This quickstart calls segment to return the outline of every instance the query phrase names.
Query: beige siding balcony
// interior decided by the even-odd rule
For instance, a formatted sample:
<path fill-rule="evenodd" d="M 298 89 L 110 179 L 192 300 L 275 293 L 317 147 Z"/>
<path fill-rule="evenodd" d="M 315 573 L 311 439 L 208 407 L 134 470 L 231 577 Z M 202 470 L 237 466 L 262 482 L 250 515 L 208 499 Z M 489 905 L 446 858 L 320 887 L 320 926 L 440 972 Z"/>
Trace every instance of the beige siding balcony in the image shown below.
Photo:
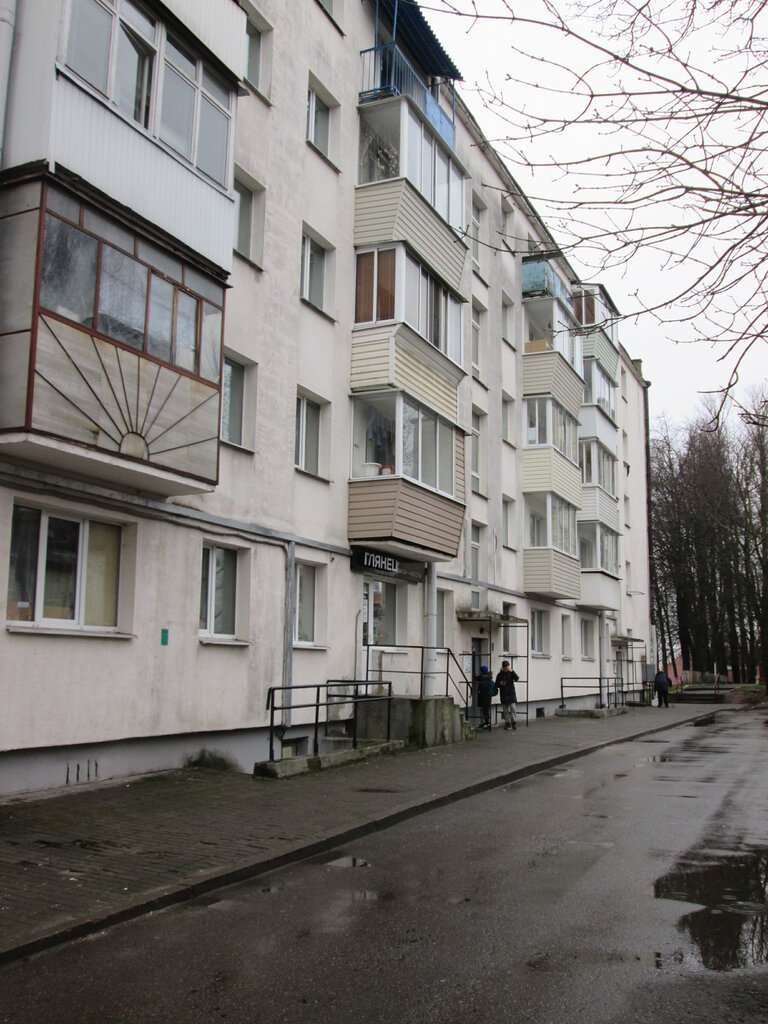
<path fill-rule="evenodd" d="M 392 387 L 408 392 L 455 423 L 458 418 L 458 386 L 465 373 L 458 366 L 405 325 L 401 324 L 396 327 L 390 326 L 355 329 L 352 336 L 350 381 L 353 392 Z"/>
<path fill-rule="evenodd" d="M 617 533 L 620 528 L 618 499 L 610 495 L 601 488 L 595 485 L 583 484 L 582 489 L 582 502 L 581 509 L 577 517 L 578 521 L 589 522 L 596 521 L 604 524 Z"/>
<path fill-rule="evenodd" d="M 580 599 L 580 581 L 581 575 L 579 559 L 552 548 L 529 548 L 524 550 L 524 588 L 526 592 L 555 598 Z"/>
<path fill-rule="evenodd" d="M 582 503 L 582 493 L 581 474 L 579 468 L 553 447 L 524 449 L 522 464 L 522 488 L 524 493 L 553 492 L 578 509 Z"/>
<path fill-rule="evenodd" d="M 578 419 L 583 397 L 583 380 L 562 355 L 554 350 L 531 348 L 527 347 L 536 343 L 528 342 L 523 360 L 523 396 L 552 396 L 571 415 Z"/>
<path fill-rule="evenodd" d="M 423 557 L 431 556 L 438 560 L 454 558 L 458 553 L 465 508 L 463 503 L 420 486 L 407 479 L 396 477 L 380 477 L 364 481 L 354 481 L 349 484 L 348 535 L 350 541 L 356 543 L 372 543 L 401 552 L 411 548 Z"/>
<path fill-rule="evenodd" d="M 355 195 L 355 217 L 354 246 L 374 245 L 389 241 L 402 241 L 453 290 L 466 299 L 462 285 L 468 250 L 465 243 L 406 178 L 399 178 L 358 186 Z"/>

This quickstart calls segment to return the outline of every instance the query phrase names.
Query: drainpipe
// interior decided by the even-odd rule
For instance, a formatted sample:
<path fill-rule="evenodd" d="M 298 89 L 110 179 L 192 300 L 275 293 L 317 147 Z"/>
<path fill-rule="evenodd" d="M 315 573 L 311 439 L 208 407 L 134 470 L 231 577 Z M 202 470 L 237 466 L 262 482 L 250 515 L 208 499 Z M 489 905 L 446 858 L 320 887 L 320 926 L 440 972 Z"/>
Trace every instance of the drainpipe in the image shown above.
<path fill-rule="evenodd" d="M 287 687 L 292 686 L 293 632 L 295 617 L 295 542 L 291 541 L 286 549 L 285 596 L 284 647 L 282 686 Z M 283 712 L 283 725 L 287 727 L 291 725 L 290 691 L 286 690 L 283 694 L 283 703 L 287 705 Z"/>
<path fill-rule="evenodd" d="M 0 0 L 0 170 L 3 166 L 5 121 L 7 106 L 16 12 L 16 0 Z"/>
<path fill-rule="evenodd" d="M 606 705 L 608 702 L 608 666 L 607 649 L 608 645 L 607 638 L 607 623 L 605 611 L 601 610 L 598 615 L 599 633 L 599 663 L 600 685 L 600 703 L 603 707 L 603 680 L 606 679 Z"/>
<path fill-rule="evenodd" d="M 437 575 L 435 562 L 428 562 L 427 567 L 426 581 L 425 638 L 425 659 L 424 696 L 429 697 L 437 696 L 437 658 L 436 654 L 437 626 Z"/>

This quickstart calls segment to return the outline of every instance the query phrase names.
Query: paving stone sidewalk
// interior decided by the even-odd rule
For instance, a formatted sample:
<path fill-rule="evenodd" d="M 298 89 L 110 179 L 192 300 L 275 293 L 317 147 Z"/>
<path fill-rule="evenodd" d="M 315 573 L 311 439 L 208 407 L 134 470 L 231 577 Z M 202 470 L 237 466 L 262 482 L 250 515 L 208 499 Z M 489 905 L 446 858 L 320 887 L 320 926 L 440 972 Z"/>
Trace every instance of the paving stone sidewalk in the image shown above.
<path fill-rule="evenodd" d="M 306 857 L 440 805 L 524 777 L 605 746 L 695 720 L 719 709 L 674 705 L 669 709 L 638 708 L 611 719 L 545 718 L 507 733 L 501 727 L 466 743 L 420 751 L 408 751 L 281 781 L 258 780 L 237 773 L 202 770 L 176 771 L 125 782 L 73 789 L 39 798 L 0 803 L 0 964 L 212 889 Z"/>

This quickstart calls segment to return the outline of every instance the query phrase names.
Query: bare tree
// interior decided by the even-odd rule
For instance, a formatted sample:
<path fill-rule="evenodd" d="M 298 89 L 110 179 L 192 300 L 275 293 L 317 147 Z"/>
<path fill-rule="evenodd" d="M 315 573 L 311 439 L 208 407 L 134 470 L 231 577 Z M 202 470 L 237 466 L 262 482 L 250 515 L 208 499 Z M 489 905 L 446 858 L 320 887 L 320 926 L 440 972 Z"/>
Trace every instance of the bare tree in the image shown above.
<path fill-rule="evenodd" d="M 537 181 L 565 176 L 570 184 L 567 198 L 558 198 L 553 187 L 532 198 L 542 205 L 560 240 L 596 272 L 619 266 L 654 266 L 662 271 L 664 294 L 657 296 L 638 283 L 631 315 L 642 312 L 664 324 L 670 338 L 684 342 L 709 342 L 718 347 L 725 366 L 718 414 L 737 381 L 745 353 L 768 338 L 768 161 L 765 156 L 768 127 L 768 14 L 766 0 L 495 0 L 424 0 L 423 6 L 462 18 L 470 38 L 485 26 L 510 35 L 508 71 L 502 83 L 489 78 L 477 88 L 486 106 L 498 116 L 501 136 L 495 143 L 509 160 L 529 167 Z"/>

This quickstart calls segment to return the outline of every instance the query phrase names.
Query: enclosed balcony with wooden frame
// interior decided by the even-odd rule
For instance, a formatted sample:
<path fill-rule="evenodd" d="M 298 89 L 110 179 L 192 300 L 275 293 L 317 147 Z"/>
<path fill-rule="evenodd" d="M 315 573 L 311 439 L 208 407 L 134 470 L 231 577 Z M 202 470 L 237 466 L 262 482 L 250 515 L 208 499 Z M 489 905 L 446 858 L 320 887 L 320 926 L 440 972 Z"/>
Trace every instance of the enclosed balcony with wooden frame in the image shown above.
<path fill-rule="evenodd" d="M 4 286 L 0 310 L 0 453 L 6 457 L 150 494 L 164 496 L 211 490 L 218 477 L 220 388 L 224 295 L 223 282 L 65 189 L 37 179 L 4 189 L 0 211 L 0 246 Z"/>

